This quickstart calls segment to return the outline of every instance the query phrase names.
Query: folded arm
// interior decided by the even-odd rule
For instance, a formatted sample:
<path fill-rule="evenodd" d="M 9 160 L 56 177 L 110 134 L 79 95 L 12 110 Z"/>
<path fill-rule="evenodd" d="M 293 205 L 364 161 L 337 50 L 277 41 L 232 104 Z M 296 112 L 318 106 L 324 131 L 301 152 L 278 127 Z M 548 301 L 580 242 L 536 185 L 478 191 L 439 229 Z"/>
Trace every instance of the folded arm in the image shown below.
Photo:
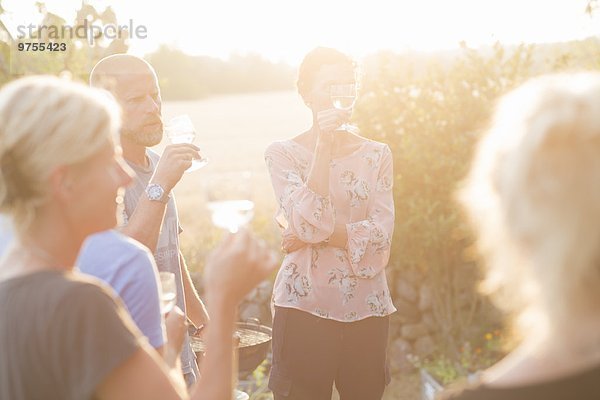
<path fill-rule="evenodd" d="M 389 147 L 385 146 L 375 188 L 371 193 L 368 206 L 366 219 L 346 224 L 347 240 L 346 247 L 350 263 L 355 275 L 361 278 L 373 278 L 387 266 L 389 259 L 391 247 L 391 241 L 394 229 L 393 171 L 393 164 L 392 155 Z"/>
<path fill-rule="evenodd" d="M 388 265 L 394 226 L 393 175 L 393 164 L 390 149 L 386 147 L 382 157 L 382 161 L 375 186 L 375 190 L 371 192 L 366 219 L 346 224 L 340 223 L 335 223 L 333 232 L 326 243 L 330 246 L 346 249 L 351 266 L 355 275 L 361 278 L 372 278 Z M 282 239 L 282 249 L 289 254 L 309 245 L 289 229 L 284 232 Z"/>
<path fill-rule="evenodd" d="M 306 243 L 319 243 L 330 237 L 335 227 L 335 211 L 330 201 L 328 192 L 323 191 L 322 182 L 312 187 L 310 175 L 306 183 L 302 178 L 302 173 L 297 161 L 281 143 L 274 143 L 267 149 L 265 157 L 269 170 L 274 191 L 279 204 L 283 224 L 288 232 L 294 234 L 297 238 Z M 313 167 L 311 174 L 317 175 Z"/>

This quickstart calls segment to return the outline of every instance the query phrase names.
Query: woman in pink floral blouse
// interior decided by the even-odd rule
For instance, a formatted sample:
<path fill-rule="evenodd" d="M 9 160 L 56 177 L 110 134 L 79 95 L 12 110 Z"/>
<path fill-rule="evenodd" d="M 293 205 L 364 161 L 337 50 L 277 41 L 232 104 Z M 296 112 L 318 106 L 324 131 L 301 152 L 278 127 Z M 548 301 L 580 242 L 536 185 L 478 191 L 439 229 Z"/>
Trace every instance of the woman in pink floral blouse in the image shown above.
<path fill-rule="evenodd" d="M 275 310 L 273 328 L 273 365 L 269 385 L 277 399 L 330 399 L 334 382 L 342 399 L 380 399 L 388 379 L 386 357 L 389 316 L 395 309 L 390 296 L 385 273 L 389 258 L 394 219 L 392 153 L 387 145 L 366 139 L 348 130 L 335 130 L 348 120 L 351 112 L 334 109 L 330 97 L 330 86 L 336 84 L 356 84 L 355 62 L 347 56 L 333 49 L 317 48 L 306 56 L 299 70 L 298 91 L 314 115 L 311 129 L 291 139 L 272 143 L 266 151 L 265 157 L 279 207 L 277 219 L 283 230 L 283 248 L 287 253 L 276 279 L 273 296 Z"/>

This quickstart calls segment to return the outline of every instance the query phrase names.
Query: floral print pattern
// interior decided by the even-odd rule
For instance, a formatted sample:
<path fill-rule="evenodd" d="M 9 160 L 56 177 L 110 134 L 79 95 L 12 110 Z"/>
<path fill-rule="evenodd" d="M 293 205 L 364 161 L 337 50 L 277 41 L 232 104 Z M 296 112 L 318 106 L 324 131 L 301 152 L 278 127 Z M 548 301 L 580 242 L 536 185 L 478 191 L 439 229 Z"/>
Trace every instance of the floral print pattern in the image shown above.
<path fill-rule="evenodd" d="M 358 314 L 354 311 L 353 311 L 346 313 L 344 316 L 344 321 L 349 322 L 358 320 Z"/>
<path fill-rule="evenodd" d="M 326 311 L 319 308 L 318 308 L 316 309 L 315 310 L 314 315 L 316 315 L 322 318 L 329 318 L 329 313 Z"/>
<path fill-rule="evenodd" d="M 365 140 L 360 150 L 346 156 L 334 159 L 330 162 L 330 193 L 325 197 L 312 191 L 306 184 L 313 155 L 312 151 L 291 140 L 273 142 L 265 152 L 265 159 L 279 207 L 275 217 L 286 237 L 293 236 L 306 245 L 286 255 L 274 284 L 273 303 L 278 306 L 296 308 L 320 317 L 344 322 L 357 321 L 368 317 L 387 315 L 395 311 L 388 289 L 385 268 L 388 264 L 394 224 L 393 183 L 392 157 L 388 146 L 381 143 Z M 327 241 L 334 231 L 336 225 L 346 226 L 347 240 L 345 247 L 332 247 Z"/>
<path fill-rule="evenodd" d="M 347 304 L 354 296 L 354 292 L 358 283 L 358 279 L 353 275 L 351 275 L 349 270 L 345 270 L 341 268 L 336 268 L 329 271 L 329 279 L 328 283 L 331 285 L 332 284 L 338 288 L 342 297 L 343 304 Z"/>
<path fill-rule="evenodd" d="M 379 148 L 373 148 L 373 149 L 364 153 L 363 157 L 366 161 L 368 166 L 374 169 L 379 168 L 382 158 L 382 150 Z"/>
<path fill-rule="evenodd" d="M 366 302 L 369 307 L 374 314 L 375 315 L 382 316 L 387 315 L 387 306 L 385 300 L 385 298 L 389 296 L 385 291 L 380 292 L 376 292 L 371 294 L 366 298 Z"/>
<path fill-rule="evenodd" d="M 354 172 L 347 170 L 342 173 L 340 182 L 346 187 L 346 191 L 350 199 L 350 207 L 359 207 L 361 201 L 366 201 L 369 197 L 369 192 L 370 190 L 368 184 L 363 180 L 356 178 Z"/>
<path fill-rule="evenodd" d="M 357 276 L 361 277 L 362 278 L 370 278 L 376 275 L 375 269 L 373 267 L 369 266 L 361 266 L 359 268 Z"/>
<path fill-rule="evenodd" d="M 308 295 L 310 291 L 311 287 L 310 283 L 306 276 L 301 276 L 298 270 L 298 266 L 294 263 L 290 263 L 290 264 L 283 268 L 285 285 L 287 295 L 290 302 L 297 303 L 299 299 Z"/>
<path fill-rule="evenodd" d="M 383 176 L 378 178 L 376 186 L 376 190 L 379 192 L 383 192 L 391 190 L 392 186 L 392 184 L 391 180 L 389 176 Z"/>
<path fill-rule="evenodd" d="M 315 246 L 314 245 L 311 249 L 311 268 L 316 268 L 318 267 L 317 263 L 319 256 L 319 252 L 317 247 Z"/>

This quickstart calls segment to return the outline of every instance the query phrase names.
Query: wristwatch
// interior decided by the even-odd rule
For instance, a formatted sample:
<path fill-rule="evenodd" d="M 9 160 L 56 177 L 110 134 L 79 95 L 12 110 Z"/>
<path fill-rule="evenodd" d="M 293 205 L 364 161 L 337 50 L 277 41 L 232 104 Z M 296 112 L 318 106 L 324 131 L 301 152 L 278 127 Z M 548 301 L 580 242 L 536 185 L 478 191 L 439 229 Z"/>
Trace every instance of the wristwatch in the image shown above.
<path fill-rule="evenodd" d="M 151 183 L 146 187 L 145 191 L 149 200 L 154 201 L 158 201 L 167 204 L 170 198 L 170 194 L 165 193 L 165 191 L 161 185 L 156 183 Z"/>

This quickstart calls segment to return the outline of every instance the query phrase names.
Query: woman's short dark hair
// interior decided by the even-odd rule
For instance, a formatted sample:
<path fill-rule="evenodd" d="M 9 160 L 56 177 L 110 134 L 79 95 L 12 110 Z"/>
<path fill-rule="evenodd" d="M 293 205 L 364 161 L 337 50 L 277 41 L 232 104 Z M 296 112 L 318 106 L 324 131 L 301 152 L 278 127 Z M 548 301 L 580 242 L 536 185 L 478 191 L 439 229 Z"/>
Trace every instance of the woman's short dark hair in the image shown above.
<path fill-rule="evenodd" d="M 344 64 L 349 66 L 354 70 L 356 70 L 356 62 L 349 56 L 333 48 L 321 47 L 317 47 L 308 53 L 304 58 L 299 68 L 297 84 L 299 94 L 300 94 L 304 100 L 311 89 L 316 75 L 319 72 L 320 68 L 326 65 L 333 65 Z"/>

